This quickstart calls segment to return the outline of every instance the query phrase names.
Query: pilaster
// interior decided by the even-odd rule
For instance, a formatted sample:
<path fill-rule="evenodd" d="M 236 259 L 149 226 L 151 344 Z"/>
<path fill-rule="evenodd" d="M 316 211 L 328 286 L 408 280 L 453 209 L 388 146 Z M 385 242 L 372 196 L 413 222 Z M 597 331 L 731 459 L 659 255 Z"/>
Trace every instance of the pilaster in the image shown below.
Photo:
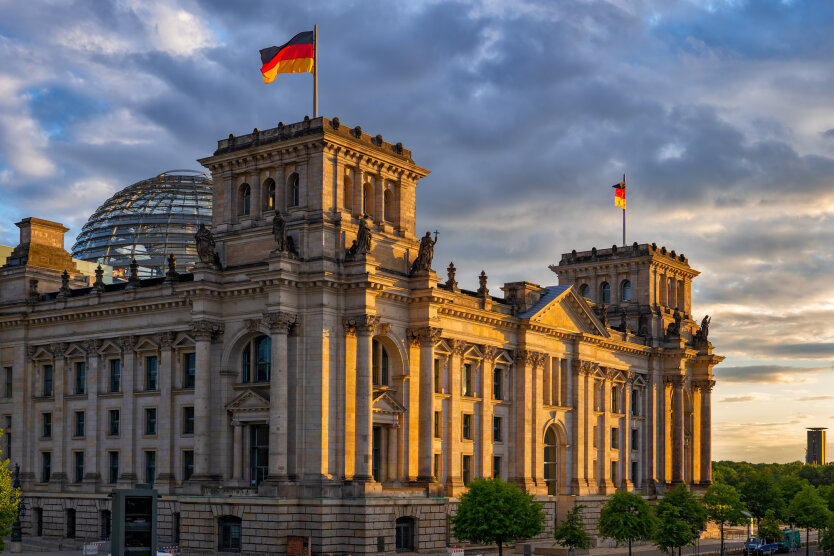
<path fill-rule="evenodd" d="M 211 345 L 213 340 L 223 334 L 224 324 L 209 320 L 198 320 L 191 323 L 191 331 L 196 341 L 194 405 L 195 424 L 194 439 L 195 454 L 194 459 L 194 474 L 191 479 L 193 485 L 218 479 L 211 471 L 211 403 L 212 383 Z"/>

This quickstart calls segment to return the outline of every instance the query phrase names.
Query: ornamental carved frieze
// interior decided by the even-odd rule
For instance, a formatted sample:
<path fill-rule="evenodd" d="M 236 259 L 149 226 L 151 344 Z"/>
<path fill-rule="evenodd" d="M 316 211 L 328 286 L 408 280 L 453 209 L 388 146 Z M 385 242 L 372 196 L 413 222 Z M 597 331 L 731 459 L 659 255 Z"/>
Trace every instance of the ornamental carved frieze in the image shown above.
<path fill-rule="evenodd" d="M 435 327 L 423 327 L 419 328 L 415 328 L 409 329 L 407 333 L 409 340 L 420 345 L 422 347 L 433 347 L 435 342 L 441 337 L 442 329 Z"/>
<path fill-rule="evenodd" d="M 347 317 L 343 318 L 343 325 L 348 334 L 354 333 L 358 335 L 367 336 L 373 334 L 376 328 L 380 323 L 380 317 L 373 315 L 360 315 L 358 316 Z"/>
<path fill-rule="evenodd" d="M 546 362 L 547 358 L 547 354 L 545 353 L 529 350 L 522 349 L 516 351 L 515 358 L 518 364 L 530 366 L 536 368 Z"/>
<path fill-rule="evenodd" d="M 577 370 L 580 375 L 590 375 L 596 373 L 599 369 L 599 364 L 594 362 L 588 361 L 574 360 L 574 364 L 577 366 Z"/>
<path fill-rule="evenodd" d="M 190 330 L 196 341 L 211 341 L 224 333 L 224 325 L 213 321 L 205 320 L 190 322 Z"/>
<path fill-rule="evenodd" d="M 494 361 L 498 355 L 499 350 L 493 346 L 485 345 L 481 349 L 482 354 L 485 361 L 490 361 L 494 362 Z"/>
<path fill-rule="evenodd" d="M 50 345 L 50 349 L 52 353 L 54 359 L 60 359 L 64 358 L 67 350 L 67 344 L 63 343 L 54 343 Z"/>
<path fill-rule="evenodd" d="M 713 380 L 703 379 L 697 379 L 692 381 L 692 387 L 697 389 L 704 393 L 710 393 L 715 385 L 717 383 Z"/>
<path fill-rule="evenodd" d="M 451 339 L 447 341 L 447 343 L 451 349 L 453 355 L 461 357 L 465 354 L 469 347 L 467 343 L 461 340 Z"/>
<path fill-rule="evenodd" d="M 90 339 L 85 341 L 81 345 L 81 349 L 86 352 L 88 356 L 96 356 L 101 345 L 101 340 L 94 339 Z"/>
<path fill-rule="evenodd" d="M 172 346 L 176 336 L 175 332 L 167 331 L 161 334 L 159 338 L 159 344 L 162 349 L 170 349 Z"/>
<path fill-rule="evenodd" d="M 31 344 L 27 346 L 27 354 L 28 358 L 33 358 L 36 352 L 38 351 L 39 347 Z"/>
<path fill-rule="evenodd" d="M 124 336 L 118 338 L 118 344 L 123 352 L 128 352 L 134 350 L 137 343 L 137 336 Z"/>
<path fill-rule="evenodd" d="M 298 319 L 296 315 L 294 314 L 283 312 L 271 312 L 263 314 L 263 322 L 268 326 L 271 331 L 284 334 L 288 334 L 291 328 L 297 324 Z"/>

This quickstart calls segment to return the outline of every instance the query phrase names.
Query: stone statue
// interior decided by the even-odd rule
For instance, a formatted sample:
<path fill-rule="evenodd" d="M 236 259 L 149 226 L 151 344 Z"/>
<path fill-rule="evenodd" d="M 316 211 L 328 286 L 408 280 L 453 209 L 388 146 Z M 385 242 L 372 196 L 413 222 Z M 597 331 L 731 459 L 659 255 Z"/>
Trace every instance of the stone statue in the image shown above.
<path fill-rule="evenodd" d="M 707 314 L 701 321 L 700 329 L 694 334 L 693 338 L 693 342 L 696 347 L 704 347 L 708 346 L 708 342 L 709 326 L 711 319 Z"/>
<path fill-rule="evenodd" d="M 681 314 L 677 308 L 676 308 L 673 315 L 674 321 L 667 326 L 666 335 L 669 337 L 680 337 L 682 317 Z"/>
<path fill-rule="evenodd" d="M 370 228 L 367 218 L 363 216 L 360 220 L 356 238 L 348 249 L 346 255 L 349 257 L 353 257 L 360 253 L 365 253 L 370 252 L 372 236 Z"/>
<path fill-rule="evenodd" d="M 600 305 L 599 307 L 599 311 L 598 315 L 599 319 L 604 327 L 608 327 L 607 309 L 607 305 Z"/>
<path fill-rule="evenodd" d="M 58 298 L 65 298 L 71 296 L 71 290 L 69 286 L 70 275 L 66 269 L 61 276 L 61 286 L 59 291 Z"/>
<path fill-rule="evenodd" d="M 702 320 L 700 326 L 700 331 L 699 331 L 705 341 L 708 339 L 709 327 L 711 320 L 710 316 L 706 315 Z"/>
<path fill-rule="evenodd" d="M 417 256 L 413 263 L 411 270 L 412 273 L 423 270 L 431 270 L 431 265 L 433 257 L 433 250 L 437 240 L 431 238 L 431 232 L 427 231 L 425 236 L 421 240 Z"/>
<path fill-rule="evenodd" d="M 97 293 L 104 292 L 105 288 L 103 277 L 104 271 L 99 263 L 95 271 L 95 280 L 93 284 L 93 291 Z"/>
<path fill-rule="evenodd" d="M 201 263 L 212 266 L 216 266 L 219 261 L 217 256 L 214 250 L 215 246 L 215 241 L 211 232 L 201 223 L 195 237 L 197 248 L 197 252 Z"/>
<path fill-rule="evenodd" d="M 272 233 L 277 244 L 277 251 L 282 252 L 288 252 L 288 247 L 287 228 L 285 220 L 280 213 L 280 212 L 276 207 L 275 211 L 275 215 L 273 220 Z"/>
<path fill-rule="evenodd" d="M 638 335 L 643 336 L 649 336 L 648 318 L 646 314 L 640 314 L 638 320 Z"/>
<path fill-rule="evenodd" d="M 487 282 L 488 278 L 484 270 L 483 269 L 479 276 L 479 288 L 477 292 L 478 297 L 485 298 L 489 297 L 489 291 L 487 286 Z"/>
<path fill-rule="evenodd" d="M 456 268 L 453 262 L 450 262 L 447 271 L 448 278 L 445 284 L 445 288 L 451 291 L 457 291 L 457 282 L 455 278 L 456 274 Z"/>
<path fill-rule="evenodd" d="M 178 280 L 178 274 L 176 270 L 176 256 L 172 253 L 167 256 L 167 263 L 166 282 L 174 282 Z"/>

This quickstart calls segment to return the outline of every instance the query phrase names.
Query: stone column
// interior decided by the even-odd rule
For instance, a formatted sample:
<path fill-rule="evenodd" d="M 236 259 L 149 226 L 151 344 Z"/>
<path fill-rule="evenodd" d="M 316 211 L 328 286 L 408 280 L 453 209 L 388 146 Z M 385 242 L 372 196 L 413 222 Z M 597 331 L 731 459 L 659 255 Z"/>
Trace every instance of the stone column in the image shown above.
<path fill-rule="evenodd" d="M 600 439 L 598 468 L 600 473 L 599 481 L 600 489 L 600 494 L 612 494 L 616 488 L 611 479 L 611 464 L 610 466 L 612 415 L 612 398 L 611 393 L 612 383 L 612 371 L 608 370 L 606 378 L 602 383 L 602 409 L 601 432 Z"/>
<path fill-rule="evenodd" d="M 287 350 L 288 336 L 290 329 L 296 322 L 296 316 L 286 313 L 277 312 L 264 314 L 264 319 L 270 329 L 271 347 L 269 434 L 269 444 L 268 481 L 286 481 L 288 477 L 287 463 L 288 451 L 288 416 L 287 412 L 288 392 L 288 357 Z"/>
<path fill-rule="evenodd" d="M 535 486 L 532 474 L 533 416 L 533 376 L 541 354 L 528 350 L 520 350 L 516 353 L 515 394 L 513 401 L 515 416 L 515 476 L 513 480 L 525 490 L 532 491 Z"/>
<path fill-rule="evenodd" d="M 120 413 L 120 474 L 118 480 L 120 488 L 133 488 L 138 481 L 145 482 L 145 476 L 139 477 L 136 471 L 136 461 L 142 455 L 137 453 L 135 440 L 137 428 L 144 424 L 136 422 L 134 393 L 135 385 L 135 370 L 136 360 L 135 353 L 136 337 L 132 336 L 120 337 L 119 342 L 122 350 L 121 389 L 123 395 Z"/>
<path fill-rule="evenodd" d="M 195 369 L 194 410 L 195 421 L 194 444 L 195 451 L 194 462 L 194 474 L 191 478 L 195 481 L 205 481 L 211 479 L 210 462 L 211 440 L 211 395 L 212 385 L 211 346 L 212 340 L 223 332 L 223 324 L 207 320 L 199 320 L 191 323 L 191 331 L 196 341 Z"/>
<path fill-rule="evenodd" d="M 86 386 L 87 398 L 85 421 L 85 434 L 86 438 L 85 457 L 85 475 L 82 481 L 88 486 L 86 490 L 95 491 L 97 485 L 101 479 L 100 459 L 100 449 L 102 445 L 100 434 L 99 402 L 98 397 L 100 380 L 101 358 L 97 350 L 100 344 L 99 340 L 89 340 L 83 345 L 87 355 L 87 382 Z"/>
<path fill-rule="evenodd" d="M 243 484 L 243 424 L 237 420 L 233 420 L 231 424 L 233 428 L 233 481 L 237 484 Z"/>
<path fill-rule="evenodd" d="M 421 482 L 433 482 L 438 480 L 433 475 L 433 436 L 434 400 L 433 364 L 434 358 L 433 346 L 435 342 L 441 335 L 441 329 L 430 327 L 409 330 L 409 336 L 417 341 L 420 347 L 419 366 L 419 393 L 418 476 L 417 480 Z"/>
<path fill-rule="evenodd" d="M 702 380 L 696 382 L 695 386 L 700 389 L 701 399 L 701 429 L 700 446 L 701 450 L 700 455 L 701 459 L 700 474 L 700 485 L 708 485 L 712 483 L 711 478 L 711 391 L 715 384 L 715 380 Z"/>
<path fill-rule="evenodd" d="M 173 393 L 174 366 L 173 353 L 173 342 L 176 335 L 171 331 L 161 333 L 159 340 L 158 382 L 159 394 L 157 425 L 160 449 L 157 450 L 157 468 L 158 472 L 154 486 L 162 494 L 168 493 L 172 485 L 176 483 L 176 470 L 174 466 L 176 445 L 174 439 L 180 436 L 182 429 L 176 427 L 175 407 Z"/>
<path fill-rule="evenodd" d="M 251 188 L 250 209 L 250 214 L 253 219 L 260 219 L 264 216 L 263 205 L 264 200 L 263 196 L 261 180 L 259 171 L 256 169 L 251 172 L 249 184 Z"/>
<path fill-rule="evenodd" d="M 399 480 L 397 469 L 398 465 L 397 448 L 398 424 L 388 427 L 387 444 L 387 479 L 392 482 Z"/>
<path fill-rule="evenodd" d="M 544 353 L 538 353 L 534 361 L 532 378 L 533 394 L 533 404 L 529 409 L 532 419 L 531 438 L 531 472 L 533 480 L 536 485 L 534 493 L 547 494 L 547 488 L 544 479 L 544 466 L 543 457 L 544 453 L 543 438 L 543 422 L 542 418 L 544 409 L 544 374 L 552 374 L 552 360 Z"/>
<path fill-rule="evenodd" d="M 357 337 L 356 358 L 356 397 L 355 420 L 356 425 L 355 448 L 356 458 L 354 480 L 371 482 L 373 480 L 371 472 L 372 448 L 372 386 L 371 382 L 372 364 L 371 352 L 373 331 L 380 318 L 372 315 L 364 315 L 357 318 L 355 323 Z"/>
<path fill-rule="evenodd" d="M 463 363 L 462 359 L 467 347 L 466 343 L 460 340 L 448 340 L 452 351 L 448 370 L 449 378 L 449 386 L 448 413 L 446 421 L 448 425 L 448 431 L 446 452 L 446 467 L 447 471 L 446 490 L 447 496 L 454 496 L 463 489 L 464 485 L 461 472 L 461 452 L 462 434 L 461 398 L 462 388 L 461 379 Z"/>
<path fill-rule="evenodd" d="M 629 377 L 624 386 L 623 398 L 624 406 L 622 412 L 624 415 L 620 429 L 622 442 L 621 441 L 620 461 L 622 462 L 621 469 L 621 488 L 625 489 L 629 491 L 633 490 L 633 483 L 630 477 L 631 467 L 631 430 L 632 426 L 631 411 L 631 387 L 633 383 L 633 377 Z"/>
<path fill-rule="evenodd" d="M 64 343 L 56 343 L 51 346 L 53 357 L 53 391 L 54 401 L 52 409 L 52 456 L 50 482 L 50 490 L 59 492 L 67 481 L 67 475 L 64 464 L 68 459 L 65 453 L 65 441 L 64 420 L 65 408 L 64 393 L 66 382 L 66 361 L 65 354 L 67 347 Z"/>
<path fill-rule="evenodd" d="M 685 377 L 680 375 L 666 377 L 673 389 L 672 394 L 672 412 L 673 416 L 672 429 L 672 483 L 677 484 L 684 481 L 684 427 L 683 390 Z"/>
<path fill-rule="evenodd" d="M 493 393 L 492 389 L 493 385 L 494 362 L 498 351 L 493 346 L 484 346 L 482 350 L 483 360 L 481 373 L 482 383 L 481 421 L 480 442 L 481 462 L 480 467 L 482 476 L 487 478 L 492 477 L 494 472 L 492 463 L 493 449 Z M 504 423 L 503 436 L 502 441 L 507 443 L 508 423 Z"/>
<path fill-rule="evenodd" d="M 586 494 L 588 489 L 587 474 L 587 453 L 588 447 L 591 443 L 591 437 L 587 432 L 587 423 L 586 416 L 588 400 L 586 386 L 587 376 L 590 368 L 589 364 L 584 363 L 577 359 L 572 359 L 573 371 L 576 377 L 575 382 L 575 398 L 573 402 L 575 427 L 573 433 L 573 439 L 583 439 L 582 442 L 574 442 L 574 474 L 571 487 L 572 494 L 577 495 Z"/>

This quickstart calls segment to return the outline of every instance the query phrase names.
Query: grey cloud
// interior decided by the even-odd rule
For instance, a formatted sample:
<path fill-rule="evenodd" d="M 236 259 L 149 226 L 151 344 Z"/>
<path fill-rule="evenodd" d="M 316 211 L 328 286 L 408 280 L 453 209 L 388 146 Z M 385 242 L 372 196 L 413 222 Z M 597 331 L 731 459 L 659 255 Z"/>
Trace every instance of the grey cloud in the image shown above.
<path fill-rule="evenodd" d="M 729 397 L 725 397 L 720 400 L 720 402 L 725 403 L 741 403 L 755 401 L 755 396 L 731 396 Z"/>
<path fill-rule="evenodd" d="M 818 396 L 806 396 L 797 398 L 793 401 L 798 401 L 802 402 L 809 401 L 819 401 L 830 400 L 834 399 L 834 396 L 826 395 L 822 395 Z"/>
<path fill-rule="evenodd" d="M 719 366 L 715 368 L 715 375 L 721 382 L 744 383 L 799 383 L 807 381 L 808 377 L 824 371 L 831 371 L 832 367 L 814 368 L 780 365 L 751 365 L 747 366 Z"/>

